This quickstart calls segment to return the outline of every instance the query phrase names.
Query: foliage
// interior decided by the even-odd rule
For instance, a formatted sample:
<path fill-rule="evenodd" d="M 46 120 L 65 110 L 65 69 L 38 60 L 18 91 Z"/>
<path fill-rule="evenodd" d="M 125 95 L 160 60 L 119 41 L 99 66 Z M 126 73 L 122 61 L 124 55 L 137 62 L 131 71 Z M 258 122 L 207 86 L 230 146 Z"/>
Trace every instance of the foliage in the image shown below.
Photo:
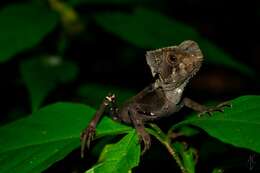
<path fill-rule="evenodd" d="M 98 84 L 90 79 L 96 74 L 84 74 L 84 68 L 92 68 L 93 64 L 91 60 L 100 57 L 87 57 L 87 64 L 83 66 L 74 55 L 69 54 L 73 41 L 84 42 L 89 52 L 93 42 L 98 38 L 101 45 L 103 40 L 94 34 L 93 27 L 97 27 L 103 34 L 118 40 L 124 47 L 141 50 L 158 48 L 174 44 L 179 44 L 182 40 L 191 39 L 197 41 L 202 49 L 207 62 L 239 72 L 239 75 L 254 77 L 255 71 L 247 65 L 240 62 L 212 42 L 205 38 L 193 27 L 149 7 L 148 1 L 112 0 L 70 0 L 66 1 L 54 0 L 47 1 L 29 1 L 25 3 L 11 3 L 0 9 L 0 64 L 9 68 L 8 64 L 17 64 L 21 71 L 17 70 L 20 78 L 16 84 L 20 86 L 20 79 L 28 92 L 29 103 L 25 103 L 32 110 L 27 112 L 28 116 L 20 117 L 16 120 L 0 127 L 0 172 L 42 172 L 61 160 L 65 160 L 68 155 L 74 150 L 79 150 L 80 142 L 79 135 L 89 122 L 103 98 L 110 92 L 116 93 L 119 105 L 137 92 L 111 84 Z M 197 165 L 200 161 L 198 155 L 198 148 L 179 139 L 178 136 L 191 139 L 205 133 L 226 145 L 230 145 L 234 148 L 251 152 L 260 153 L 260 139 L 256 134 L 260 129 L 260 96 L 246 95 L 229 101 L 233 108 L 226 108 L 224 113 L 217 112 L 210 116 L 198 117 L 192 114 L 172 125 L 166 133 L 153 123 L 147 126 L 146 130 L 165 147 L 175 161 L 179 172 L 196 173 Z M 140 161 L 142 144 L 139 143 L 138 135 L 133 127 L 116 122 L 105 116 L 98 125 L 95 138 L 100 145 L 95 149 L 100 155 L 96 164 L 84 168 L 85 173 L 98 172 L 132 172 L 143 162 Z M 126 5 L 132 10 L 98 10 L 86 16 L 78 9 L 79 5 L 92 5 L 97 6 L 108 5 L 117 7 Z M 66 92 L 68 85 L 77 85 L 69 88 L 74 95 L 69 98 L 69 102 L 55 102 L 60 99 L 47 99 L 65 88 Z M 211 172 L 221 172 L 224 165 L 213 165 Z M 121 57 L 119 64 L 123 66 L 122 63 L 126 57 Z M 76 100 L 87 104 L 72 103 Z M 98 141 L 107 136 L 107 141 Z M 108 63 L 104 65 L 112 70 Z M 110 78 L 105 72 L 103 76 Z M 130 57 L 138 61 L 137 57 Z M 23 103 L 27 98 L 22 98 Z M 78 152 L 75 157 L 80 157 Z M 106 62 L 110 62 L 110 56 Z M 74 49 L 78 50 L 77 44 Z M 6 117 L 10 116 L 8 111 Z M 97 70 L 102 70 L 102 66 Z"/>
<path fill-rule="evenodd" d="M 200 118 L 194 117 L 190 119 L 186 120 L 175 125 L 173 128 L 178 128 L 176 127 L 186 125 L 188 124 L 200 127 L 204 130 L 210 135 L 226 143 L 229 143 L 235 146 L 240 147 L 248 148 L 258 152 L 260 152 L 260 147 L 259 142 L 254 132 L 260 131 L 259 120 L 260 120 L 258 114 L 260 110 L 259 107 L 260 96 L 244 96 L 236 99 L 232 101 L 232 109 L 226 109 L 224 115 L 218 112 L 212 117 L 204 117 Z M 240 137 L 243 136 L 243 138 Z"/>
<path fill-rule="evenodd" d="M 91 173 L 95 172 L 98 173 L 107 172 L 116 173 L 127 172 L 130 170 L 134 167 L 138 165 L 139 161 L 140 153 L 140 146 L 138 143 L 138 137 L 134 130 L 133 130 L 117 143 L 112 145 L 107 145 L 103 150 L 100 156 L 99 160 L 99 164 L 96 165 L 89 170 L 88 169 L 87 173 Z"/>
<path fill-rule="evenodd" d="M 4 126 L 0 128 L 0 133 L 2 137 L 0 140 L 0 154 L 1 172 L 15 171 L 24 172 L 39 172 L 58 160 L 63 158 L 72 150 L 79 146 L 79 134 L 94 113 L 93 109 L 85 105 L 68 103 L 57 103 L 41 109 L 30 116 Z M 181 122 L 173 127 L 175 128 L 191 124 L 201 128 L 211 135 L 227 143 L 240 147 L 247 148 L 254 151 L 259 152 L 260 141 L 258 137 L 254 132 L 259 130 L 259 126 L 260 120 L 258 115 L 260 110 L 257 106 L 260 102 L 260 96 L 243 96 L 232 101 L 233 109 L 227 108 L 224 114 L 216 113 L 211 117 L 204 117 L 200 118 L 196 117 Z M 140 154 L 140 148 L 135 131 L 131 130 L 131 127 L 117 123 L 108 118 L 103 118 L 97 129 L 97 138 L 107 135 L 112 135 L 124 133 L 129 133 L 121 140 L 115 144 L 106 146 L 100 156 L 99 163 L 87 172 L 111 172 L 123 170 L 128 170 L 138 165 Z M 148 131 L 162 142 L 169 149 L 178 152 L 182 159 L 179 159 L 180 165 L 183 159 L 184 166 L 190 170 L 194 169 L 194 156 L 193 149 L 186 150 L 181 144 L 171 144 L 169 137 L 156 127 L 152 126 Z M 128 164 L 118 164 L 125 162 Z M 244 138 L 241 138 L 241 133 Z M 215 122 L 220 121 L 221 123 Z"/>
<path fill-rule="evenodd" d="M 92 83 L 87 83 L 89 84 L 81 85 L 80 87 L 77 91 L 77 94 L 81 97 L 85 99 L 83 100 L 92 106 L 97 108 L 102 101 L 105 95 L 106 95 L 113 92 L 117 97 L 117 103 L 121 104 L 127 99 L 133 96 L 134 96 L 134 92 L 129 91 L 129 90 L 112 86 L 107 86 L 109 85 L 104 86 Z"/>
<path fill-rule="evenodd" d="M 55 103 L 57 104 L 50 105 L 32 114 L 32 115 L 9 124 L 0 128 L 1 139 L 0 140 L 0 172 L 40 172 L 58 160 L 59 160 L 66 156 L 71 151 L 79 146 L 79 134 L 94 113 L 94 109 L 84 105 L 68 103 Z M 97 132 L 97 136 L 101 136 L 124 133 L 128 132 L 131 128 L 117 123 L 107 118 L 104 118 L 98 127 Z"/>
<path fill-rule="evenodd" d="M 29 3 L 27 4 L 16 4 L 7 6 L 3 9 L 1 9 L 0 14 L 0 21 L 1 25 L 0 32 L 0 62 L 4 62 L 10 59 L 15 55 L 30 48 L 37 45 L 48 33 L 52 31 L 57 24 L 58 20 L 58 16 L 54 12 L 47 8 L 43 6 L 39 6 Z"/>
<path fill-rule="evenodd" d="M 95 18 L 98 24 L 108 31 L 113 33 L 117 35 L 123 39 L 139 47 L 148 48 L 153 48 L 164 47 L 168 45 L 181 43 L 181 41 L 189 39 L 197 41 L 201 47 L 206 57 L 206 61 L 212 62 L 216 64 L 224 65 L 228 67 L 233 68 L 239 71 L 248 75 L 253 75 L 254 73 L 249 67 L 236 61 L 232 57 L 216 46 L 200 36 L 198 32 L 192 28 L 187 25 L 182 23 L 166 17 L 155 11 L 142 8 L 138 8 L 131 14 L 116 12 L 108 12 L 95 15 Z"/>
<path fill-rule="evenodd" d="M 37 110 L 43 101 L 50 91 L 52 91 L 58 83 L 63 83 L 68 82 L 76 78 L 77 72 L 77 67 L 73 62 L 63 61 L 60 57 L 56 57 L 52 56 L 54 57 L 42 57 L 34 58 L 26 60 L 21 63 L 21 73 L 22 77 L 31 96 L 32 110 L 35 111 Z"/>

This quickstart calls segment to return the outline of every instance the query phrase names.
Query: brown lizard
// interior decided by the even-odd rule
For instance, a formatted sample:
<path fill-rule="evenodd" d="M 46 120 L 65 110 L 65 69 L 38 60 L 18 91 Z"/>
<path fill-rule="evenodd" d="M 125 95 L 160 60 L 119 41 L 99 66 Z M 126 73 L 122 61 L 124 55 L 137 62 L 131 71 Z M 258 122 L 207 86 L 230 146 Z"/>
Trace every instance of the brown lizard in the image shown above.
<path fill-rule="evenodd" d="M 110 94 L 105 97 L 99 108 L 85 130 L 81 133 L 81 155 L 83 158 L 84 154 L 85 146 L 89 147 L 91 142 L 94 138 L 96 126 L 105 110 L 110 109 L 110 114 L 114 120 L 120 121 L 124 123 L 131 124 L 135 127 L 140 138 L 144 145 L 143 153 L 148 150 L 151 144 L 150 136 L 145 130 L 144 124 L 147 122 L 153 121 L 160 118 L 168 116 L 177 112 L 184 106 L 192 109 L 198 112 L 199 116 L 206 113 L 210 113 L 214 111 L 223 111 L 224 106 L 230 106 L 226 102 L 210 108 L 202 105 L 186 97 L 182 98 L 183 91 L 189 80 L 191 78 L 197 73 L 201 66 L 203 59 L 203 55 L 197 43 L 188 39 L 177 46 L 173 46 L 150 51 L 147 51 L 146 56 L 146 60 L 150 68 L 155 81 L 155 82 L 149 85 L 136 95 L 129 99 L 119 108 L 116 105 L 116 98 L 114 94 Z"/>

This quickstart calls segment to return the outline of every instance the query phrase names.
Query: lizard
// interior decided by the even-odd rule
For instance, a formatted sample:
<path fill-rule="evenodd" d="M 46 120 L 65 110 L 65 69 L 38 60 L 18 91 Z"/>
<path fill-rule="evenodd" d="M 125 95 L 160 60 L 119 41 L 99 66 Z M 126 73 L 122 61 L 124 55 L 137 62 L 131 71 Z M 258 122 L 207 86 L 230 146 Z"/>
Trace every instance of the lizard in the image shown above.
<path fill-rule="evenodd" d="M 145 130 L 145 123 L 157 120 L 157 119 L 171 115 L 179 111 L 183 107 L 185 106 L 197 112 L 199 116 L 207 113 L 210 114 L 215 111 L 219 111 L 223 112 L 225 106 L 231 106 L 226 101 L 214 107 L 208 107 L 198 103 L 187 97 L 182 97 L 185 86 L 187 85 L 189 81 L 199 70 L 203 61 L 203 55 L 201 50 L 196 42 L 191 40 L 187 40 L 177 45 L 158 49 L 149 51 L 146 52 L 146 61 L 150 68 L 153 77 L 155 81 L 146 87 L 141 91 L 126 101 L 121 107 L 117 107 L 115 94 L 108 94 L 104 99 L 99 108 L 88 125 L 81 134 L 81 157 L 84 157 L 85 147 L 90 148 L 90 143 L 94 138 L 97 124 L 105 111 L 109 109 L 109 113 L 112 117 L 112 119 L 124 123 L 133 125 L 140 139 L 144 143 L 142 154 L 146 152 L 150 148 L 151 144 L 150 135 Z"/>

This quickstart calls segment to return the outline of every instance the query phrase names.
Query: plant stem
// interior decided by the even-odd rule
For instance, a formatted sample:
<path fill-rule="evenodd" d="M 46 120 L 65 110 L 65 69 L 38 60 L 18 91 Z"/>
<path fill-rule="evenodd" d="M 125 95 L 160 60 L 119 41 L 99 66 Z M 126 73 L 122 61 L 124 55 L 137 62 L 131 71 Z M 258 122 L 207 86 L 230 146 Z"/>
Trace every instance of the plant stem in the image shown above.
<path fill-rule="evenodd" d="M 182 163 L 180 158 L 176 152 L 172 146 L 171 148 L 171 145 L 166 141 L 163 143 L 167 149 L 174 159 L 179 167 L 181 169 L 182 173 L 187 173 L 187 172 Z"/>
<path fill-rule="evenodd" d="M 152 128 L 153 129 L 147 128 L 146 130 L 157 139 L 166 147 L 168 151 L 172 156 L 181 170 L 182 173 L 187 173 L 187 172 L 184 166 L 183 165 L 181 160 L 179 156 L 175 150 L 171 145 L 171 141 L 167 136 L 156 124 L 151 123 L 149 124 Z"/>

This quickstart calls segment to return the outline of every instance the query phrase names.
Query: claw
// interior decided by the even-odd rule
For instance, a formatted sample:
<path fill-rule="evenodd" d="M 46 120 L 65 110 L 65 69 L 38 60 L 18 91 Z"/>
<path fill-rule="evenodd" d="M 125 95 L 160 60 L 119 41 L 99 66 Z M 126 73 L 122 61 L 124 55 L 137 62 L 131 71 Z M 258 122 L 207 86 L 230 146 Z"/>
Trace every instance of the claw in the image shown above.
<path fill-rule="evenodd" d="M 224 108 L 227 107 L 232 107 L 232 105 L 228 102 L 225 102 L 221 103 L 214 107 L 210 108 L 205 108 L 205 110 L 199 113 L 198 116 L 201 117 L 202 115 L 207 113 L 209 116 L 212 116 L 212 113 L 218 111 L 218 112 L 222 112 L 222 113 L 224 112 Z"/>
<path fill-rule="evenodd" d="M 229 102 L 223 102 L 218 105 L 216 106 L 220 108 L 228 107 L 232 107 L 232 104 Z"/>
<path fill-rule="evenodd" d="M 150 135 L 146 133 L 147 134 L 140 134 L 140 139 L 139 137 L 140 142 L 143 142 L 144 146 L 144 147 L 141 154 L 143 155 L 151 146 L 151 142 Z"/>
<path fill-rule="evenodd" d="M 206 111 L 206 113 L 210 116 L 212 116 L 212 111 Z"/>
<path fill-rule="evenodd" d="M 95 133 L 95 127 L 91 126 L 90 126 L 84 130 L 81 134 L 81 157 L 84 158 L 84 154 L 86 146 L 88 147 L 86 148 L 90 148 L 90 144 L 93 139 L 94 139 Z"/>

